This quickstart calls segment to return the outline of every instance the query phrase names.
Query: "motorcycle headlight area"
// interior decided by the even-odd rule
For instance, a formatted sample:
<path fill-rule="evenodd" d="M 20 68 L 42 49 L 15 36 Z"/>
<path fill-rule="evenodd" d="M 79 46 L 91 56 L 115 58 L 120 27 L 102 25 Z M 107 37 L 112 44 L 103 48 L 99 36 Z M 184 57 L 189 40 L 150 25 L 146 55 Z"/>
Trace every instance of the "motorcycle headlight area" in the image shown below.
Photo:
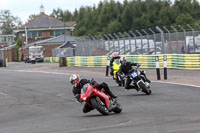
<path fill-rule="evenodd" d="M 87 98 L 88 97 L 84 97 L 83 100 L 85 101 Z"/>

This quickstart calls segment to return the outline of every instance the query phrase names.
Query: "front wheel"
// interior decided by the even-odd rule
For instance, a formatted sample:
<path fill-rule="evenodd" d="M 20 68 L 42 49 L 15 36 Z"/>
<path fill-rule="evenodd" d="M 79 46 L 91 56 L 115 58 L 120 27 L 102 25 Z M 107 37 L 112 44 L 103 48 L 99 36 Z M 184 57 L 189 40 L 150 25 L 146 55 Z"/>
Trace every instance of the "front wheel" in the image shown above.
<path fill-rule="evenodd" d="M 122 109 L 121 105 L 117 102 L 115 106 L 117 106 L 113 108 L 112 111 L 116 113 L 121 113 Z"/>
<path fill-rule="evenodd" d="M 150 95 L 151 93 L 151 92 L 150 88 L 147 88 L 145 84 L 143 83 L 145 82 L 139 82 L 138 84 L 142 90 L 142 93 L 143 91 L 146 95 Z"/>
<path fill-rule="evenodd" d="M 92 98 L 91 101 L 92 106 L 96 109 L 101 113 L 104 115 L 109 115 L 109 111 L 106 106 L 101 100 L 102 99 L 96 98 Z"/>

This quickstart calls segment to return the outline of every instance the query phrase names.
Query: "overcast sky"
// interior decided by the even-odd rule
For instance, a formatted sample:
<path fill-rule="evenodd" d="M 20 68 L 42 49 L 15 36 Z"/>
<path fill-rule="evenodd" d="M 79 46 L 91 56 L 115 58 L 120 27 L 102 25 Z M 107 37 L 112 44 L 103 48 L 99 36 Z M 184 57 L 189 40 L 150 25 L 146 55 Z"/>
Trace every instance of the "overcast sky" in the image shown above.
<path fill-rule="evenodd" d="M 60 8 L 63 10 L 68 10 L 72 12 L 76 9 L 78 9 L 82 6 L 93 6 L 94 4 L 96 5 L 98 4 L 100 0 L 0 0 L 0 10 L 10 10 L 11 14 L 14 16 L 18 16 L 23 22 L 27 21 L 28 17 L 33 14 L 39 14 L 41 4 L 44 6 L 45 10 L 45 14 L 50 15 L 48 14 L 52 13 L 53 9 L 57 9 Z M 123 2 L 123 0 L 114 0 L 117 1 Z"/>

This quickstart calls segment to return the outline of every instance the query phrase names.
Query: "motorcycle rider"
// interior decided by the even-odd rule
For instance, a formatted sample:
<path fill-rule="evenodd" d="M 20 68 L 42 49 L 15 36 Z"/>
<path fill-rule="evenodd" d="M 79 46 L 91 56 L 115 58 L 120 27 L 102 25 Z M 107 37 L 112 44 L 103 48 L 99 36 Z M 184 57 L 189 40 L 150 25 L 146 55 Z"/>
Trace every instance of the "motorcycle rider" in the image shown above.
<path fill-rule="evenodd" d="M 70 80 L 69 80 L 72 85 L 74 86 L 72 91 L 74 95 L 78 102 L 83 102 L 80 99 L 81 88 L 86 84 L 89 83 L 91 83 L 93 86 L 94 87 L 100 90 L 104 89 L 107 94 L 112 98 L 114 99 L 118 97 L 117 96 L 113 94 L 107 84 L 108 83 L 103 82 L 100 84 L 99 85 L 96 81 L 90 80 L 92 81 L 85 79 L 80 79 L 80 76 L 77 74 L 73 74 L 70 76 Z M 83 112 L 86 113 L 94 109 L 90 106 L 91 105 L 85 104 L 83 108 Z"/>
<path fill-rule="evenodd" d="M 113 52 L 112 57 L 110 61 L 110 75 L 114 76 L 113 75 L 113 71 L 114 73 L 113 67 L 113 63 L 116 59 L 120 59 L 120 57 L 117 52 Z"/>
<path fill-rule="evenodd" d="M 124 73 L 126 76 L 132 68 L 132 66 L 137 66 L 137 67 L 141 66 L 137 63 L 134 63 L 126 61 L 125 57 L 123 57 L 119 60 L 121 60 L 121 64 L 120 69 L 119 71 Z M 130 85 L 132 81 L 129 76 L 127 76 L 125 84 L 125 89 L 136 89 L 138 91 L 136 87 L 134 85 Z M 144 71 L 141 71 L 141 75 L 142 73 L 146 79 L 146 81 L 150 83 L 150 81 L 146 76 Z"/>

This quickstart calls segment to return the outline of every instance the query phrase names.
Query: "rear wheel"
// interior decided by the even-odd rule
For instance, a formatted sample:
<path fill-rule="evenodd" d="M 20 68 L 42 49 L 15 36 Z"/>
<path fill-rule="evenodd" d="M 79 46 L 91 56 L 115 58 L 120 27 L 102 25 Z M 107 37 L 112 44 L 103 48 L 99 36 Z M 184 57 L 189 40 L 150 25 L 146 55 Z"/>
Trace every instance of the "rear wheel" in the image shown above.
<path fill-rule="evenodd" d="M 96 98 L 92 98 L 91 101 L 92 106 L 96 109 L 101 113 L 104 115 L 109 115 L 109 112 L 106 106 L 103 101 L 100 100 L 102 99 Z"/>

